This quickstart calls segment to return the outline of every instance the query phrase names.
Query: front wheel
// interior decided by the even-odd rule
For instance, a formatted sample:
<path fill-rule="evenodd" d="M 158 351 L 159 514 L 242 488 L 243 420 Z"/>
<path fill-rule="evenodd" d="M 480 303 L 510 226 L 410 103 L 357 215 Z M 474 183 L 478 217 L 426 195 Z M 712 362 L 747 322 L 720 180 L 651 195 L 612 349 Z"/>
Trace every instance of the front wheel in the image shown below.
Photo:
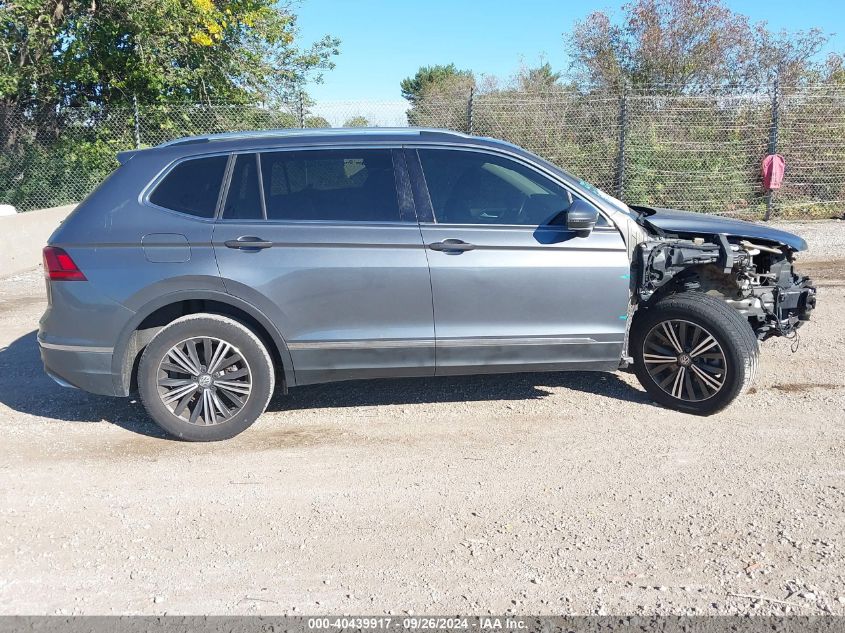
<path fill-rule="evenodd" d="M 690 292 L 671 295 L 660 300 L 637 315 L 632 325 L 630 345 L 636 375 L 645 389 L 657 402 L 680 411 L 701 415 L 708 415 L 719 411 L 727 406 L 750 386 L 756 373 L 759 352 L 757 340 L 747 321 L 735 310 L 717 298 L 701 293 Z"/>
<path fill-rule="evenodd" d="M 141 399 L 147 411 L 159 426 L 176 437 L 191 441 L 213 441 L 231 438 L 246 429 L 264 412 L 273 392 L 275 376 L 272 360 L 264 344 L 252 331 L 234 319 L 214 314 L 197 314 L 179 318 L 162 329 L 147 346 L 140 360 L 138 371 L 138 386 Z"/>

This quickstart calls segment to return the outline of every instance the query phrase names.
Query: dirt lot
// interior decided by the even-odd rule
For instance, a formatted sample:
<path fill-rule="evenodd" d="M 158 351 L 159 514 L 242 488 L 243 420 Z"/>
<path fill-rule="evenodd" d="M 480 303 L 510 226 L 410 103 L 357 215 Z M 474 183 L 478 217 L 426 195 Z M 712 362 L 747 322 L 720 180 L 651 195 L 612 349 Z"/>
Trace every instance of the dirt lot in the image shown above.
<path fill-rule="evenodd" d="M 0 282 L 0 614 L 159 613 L 546 613 L 752 613 L 845 614 L 845 334 L 845 222 L 792 226 L 807 235 L 820 260 L 803 265 L 819 280 L 820 296 L 815 321 L 801 331 L 801 346 L 794 355 L 784 340 L 765 343 L 760 377 L 752 393 L 721 414 L 704 420 L 654 406 L 630 374 L 547 374 L 473 378 L 381 381 L 302 388 L 272 402 L 270 411 L 250 430 L 231 442 L 209 445 L 179 443 L 163 438 L 137 402 L 98 397 L 57 387 L 42 373 L 33 333 L 45 302 L 39 270 Z"/>

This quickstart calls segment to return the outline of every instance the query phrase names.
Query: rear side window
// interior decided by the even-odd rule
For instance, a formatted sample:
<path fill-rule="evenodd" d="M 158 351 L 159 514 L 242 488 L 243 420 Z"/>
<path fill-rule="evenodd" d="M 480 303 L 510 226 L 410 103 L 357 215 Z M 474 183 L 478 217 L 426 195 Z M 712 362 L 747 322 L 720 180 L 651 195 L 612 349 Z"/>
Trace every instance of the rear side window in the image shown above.
<path fill-rule="evenodd" d="M 203 218 L 213 218 L 228 157 L 224 156 L 213 157 L 192 159 L 184 161 L 176 165 L 157 186 L 149 197 L 149 201 L 156 205 L 179 212 Z"/>
<path fill-rule="evenodd" d="M 376 222 L 397 222 L 401 220 L 390 150 L 370 149 L 352 149 L 348 150 L 319 150 L 261 153 L 261 169 L 268 220 L 310 220 Z"/>

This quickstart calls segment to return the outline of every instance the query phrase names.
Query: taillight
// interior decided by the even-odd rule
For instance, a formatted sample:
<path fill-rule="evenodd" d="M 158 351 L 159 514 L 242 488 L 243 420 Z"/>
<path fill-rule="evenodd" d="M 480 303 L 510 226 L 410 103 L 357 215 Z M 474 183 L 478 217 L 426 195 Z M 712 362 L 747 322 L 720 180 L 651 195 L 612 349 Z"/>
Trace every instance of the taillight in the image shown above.
<path fill-rule="evenodd" d="M 86 277 L 79 269 L 69 254 L 60 248 L 48 246 L 43 249 L 43 259 L 45 276 L 51 280 L 60 281 L 85 281 Z"/>

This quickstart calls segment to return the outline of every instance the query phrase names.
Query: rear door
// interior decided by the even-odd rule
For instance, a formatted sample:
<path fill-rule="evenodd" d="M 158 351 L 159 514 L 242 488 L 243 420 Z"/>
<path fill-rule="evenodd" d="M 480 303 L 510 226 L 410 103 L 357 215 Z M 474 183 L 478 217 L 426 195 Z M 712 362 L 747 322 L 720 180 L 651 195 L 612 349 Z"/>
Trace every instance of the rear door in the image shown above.
<path fill-rule="evenodd" d="M 630 263 L 621 233 L 604 218 L 588 237 L 579 237 L 565 228 L 565 213 L 575 194 L 522 160 L 494 152 L 471 149 L 420 148 L 406 151 L 424 240 L 428 250 L 435 316 L 437 374 L 444 374 L 553 369 L 617 369 L 626 327 Z"/>
<path fill-rule="evenodd" d="M 363 377 L 432 375 L 434 371 L 434 336 L 431 288 L 427 261 L 400 149 L 349 147 L 337 149 L 298 149 L 235 155 L 221 216 L 214 229 L 213 245 L 226 290 L 262 308 L 276 323 L 289 346 L 298 384 Z"/>

